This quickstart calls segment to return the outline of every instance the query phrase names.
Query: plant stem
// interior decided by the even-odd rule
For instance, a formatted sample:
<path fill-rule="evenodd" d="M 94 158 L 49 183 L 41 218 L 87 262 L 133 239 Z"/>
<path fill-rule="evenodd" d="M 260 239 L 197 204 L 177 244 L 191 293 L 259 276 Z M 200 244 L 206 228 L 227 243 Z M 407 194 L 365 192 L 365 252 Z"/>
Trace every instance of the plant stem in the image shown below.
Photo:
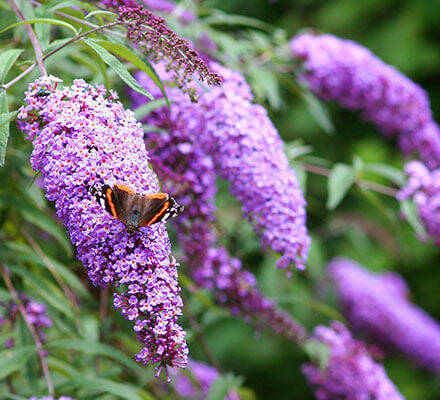
<path fill-rule="evenodd" d="M 119 22 L 113 22 L 105 25 L 99 26 L 95 26 L 95 28 L 89 31 L 83 33 L 74 37 L 73 38 L 57 47 L 45 55 L 43 55 L 42 60 L 46 59 L 68 45 L 81 39 L 91 34 L 101 30 L 104 30 L 110 27 L 120 24 Z M 1 87 L 4 90 L 6 90 L 16 83 L 31 72 L 35 68 L 37 64 L 35 62 L 19 75 L 9 82 Z"/>
<path fill-rule="evenodd" d="M 6 285 L 9 291 L 16 302 L 19 310 L 32 336 L 35 343 L 38 355 L 39 356 L 43 372 L 46 382 L 48 390 L 50 396 L 54 397 L 54 388 L 51 380 L 47 363 L 44 352 L 43 346 L 32 323 L 29 320 L 28 316 L 24 307 L 9 277 L 8 271 L 6 269 L 2 264 L 1 268 L 1 272 Z"/>
<path fill-rule="evenodd" d="M 188 317 L 191 326 L 195 334 L 204 353 L 210 364 L 216 368 L 220 372 L 218 373 L 223 373 L 223 370 L 217 359 L 209 346 L 209 345 L 203 332 L 201 327 L 186 298 L 184 298 L 185 304 L 185 312 Z"/>
<path fill-rule="evenodd" d="M 36 64 L 38 65 L 40 72 L 42 76 L 47 76 L 47 72 L 44 65 L 43 60 L 43 54 L 38 40 L 30 24 L 25 24 L 24 27 L 28 34 L 30 40 L 34 49 L 35 54 L 36 58 Z M 20 21 L 27 21 L 18 6 L 14 0 L 9 0 L 9 3 L 14 12 L 17 16 Z"/>
<path fill-rule="evenodd" d="M 355 184 L 364 189 L 370 190 L 379 193 L 395 198 L 398 192 L 398 189 L 392 188 L 387 186 L 364 180 L 360 179 L 356 179 Z M 305 170 L 312 173 L 323 176 L 330 176 L 331 172 L 330 169 L 317 166 L 305 163 L 300 163 L 301 167 Z"/>
<path fill-rule="evenodd" d="M 79 311 L 78 304 L 76 300 L 75 296 L 71 289 L 66 285 L 60 275 L 59 275 L 50 259 L 46 256 L 41 248 L 38 244 L 28 232 L 24 229 L 20 229 L 21 233 L 33 249 L 40 257 L 44 263 L 64 292 L 71 303 L 78 317 Z"/>

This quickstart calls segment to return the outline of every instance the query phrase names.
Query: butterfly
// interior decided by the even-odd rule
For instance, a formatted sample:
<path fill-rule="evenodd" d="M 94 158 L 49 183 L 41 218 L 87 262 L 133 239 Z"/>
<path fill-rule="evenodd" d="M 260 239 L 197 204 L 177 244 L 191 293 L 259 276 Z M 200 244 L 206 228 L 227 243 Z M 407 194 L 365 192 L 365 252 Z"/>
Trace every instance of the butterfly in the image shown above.
<path fill-rule="evenodd" d="M 116 184 L 112 189 L 109 185 L 95 186 L 89 188 L 90 193 L 95 196 L 97 202 L 111 214 L 115 218 L 124 224 L 126 232 L 130 235 L 136 234 L 140 227 L 147 226 L 160 222 L 166 222 L 168 219 L 176 217 L 182 213 L 184 209 L 184 205 L 179 205 L 174 198 L 165 193 L 157 193 L 149 195 L 143 195 L 137 194 L 129 188 L 123 184 Z"/>

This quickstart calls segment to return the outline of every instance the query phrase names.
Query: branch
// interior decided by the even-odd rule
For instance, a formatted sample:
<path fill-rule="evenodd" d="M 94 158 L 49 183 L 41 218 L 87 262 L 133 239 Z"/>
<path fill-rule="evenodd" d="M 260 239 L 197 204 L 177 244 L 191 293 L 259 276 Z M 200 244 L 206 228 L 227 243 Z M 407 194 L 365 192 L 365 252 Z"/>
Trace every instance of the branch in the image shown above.
<path fill-rule="evenodd" d="M 23 305 L 15 290 L 7 272 L 6 268 L 2 264 L 1 268 L 1 272 L 6 285 L 9 291 L 16 302 L 19 310 L 32 336 L 36 346 L 38 355 L 39 356 L 43 372 L 47 384 L 49 395 L 54 397 L 54 388 L 50 376 L 48 367 L 45 356 L 43 347 L 41 342 L 34 327 L 30 321 Z"/>
<path fill-rule="evenodd" d="M 355 182 L 359 187 L 379 193 L 395 198 L 399 190 L 394 188 L 360 179 L 356 179 Z M 305 170 L 312 173 L 324 176 L 330 176 L 332 170 L 325 168 L 321 167 L 304 163 L 300 163 L 301 167 Z"/>
<path fill-rule="evenodd" d="M 30 40 L 34 49 L 35 54 L 36 58 L 36 64 L 38 65 L 40 72 L 42 76 L 47 76 L 47 72 L 44 65 L 43 60 L 43 54 L 38 40 L 30 24 L 25 24 L 24 27 L 28 34 Z M 27 21 L 18 6 L 14 0 L 9 0 L 9 3 L 14 12 L 17 16 L 20 21 Z"/>
<path fill-rule="evenodd" d="M 74 294 L 70 288 L 65 284 L 62 278 L 58 273 L 55 268 L 55 267 L 48 257 L 45 255 L 41 248 L 38 244 L 28 232 L 24 229 L 20 229 L 21 233 L 33 249 L 40 257 L 47 268 L 51 273 L 64 292 L 71 303 L 77 315 L 79 314 L 79 310 L 77 301 Z"/>
<path fill-rule="evenodd" d="M 105 30 L 110 27 L 120 24 L 119 22 L 113 22 L 105 25 L 99 26 L 95 26 L 95 28 L 89 31 L 83 33 L 74 37 L 73 38 L 57 47 L 42 57 L 42 60 L 44 60 L 62 49 L 68 45 L 81 39 L 91 34 L 101 30 Z M 35 62 L 19 75 L 9 82 L 1 86 L 1 89 L 6 90 L 19 81 L 24 77 L 30 73 L 37 65 Z"/>

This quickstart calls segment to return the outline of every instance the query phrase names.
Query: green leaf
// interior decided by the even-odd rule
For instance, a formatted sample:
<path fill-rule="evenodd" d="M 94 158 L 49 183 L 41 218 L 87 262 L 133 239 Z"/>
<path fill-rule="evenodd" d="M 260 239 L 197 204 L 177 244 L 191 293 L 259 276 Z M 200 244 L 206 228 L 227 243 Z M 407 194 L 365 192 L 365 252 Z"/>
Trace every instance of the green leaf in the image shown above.
<path fill-rule="evenodd" d="M 9 49 L 0 54 L 0 83 L 4 83 L 4 81 L 8 72 L 14 64 L 17 59 L 24 50 L 22 49 Z"/>
<path fill-rule="evenodd" d="M 112 394 L 124 399 L 131 400 L 136 400 L 149 399 L 153 400 L 153 397 L 149 396 L 146 392 L 142 392 L 143 396 L 140 396 L 137 389 L 130 385 L 119 383 L 114 382 L 106 379 L 98 378 L 93 378 L 82 376 L 78 377 L 75 377 L 59 386 L 65 387 L 65 386 L 77 388 L 89 391 L 97 391 L 103 393 L 107 393 Z"/>
<path fill-rule="evenodd" d="M 29 273 L 29 269 L 19 265 L 9 265 L 9 268 L 15 273 L 21 276 L 46 303 L 59 311 L 72 320 L 74 320 L 75 317 L 73 309 L 71 305 L 64 296 L 64 294 L 55 284 L 48 280 L 40 277 L 35 274 Z"/>
<path fill-rule="evenodd" d="M 129 49 L 123 45 L 109 41 L 103 40 L 93 40 L 100 46 L 113 53 L 119 56 L 132 64 L 147 74 L 160 89 L 167 100 L 166 95 L 163 83 L 155 72 L 152 66 L 147 64 Z"/>
<path fill-rule="evenodd" d="M 113 12 L 104 10 L 94 10 L 86 15 L 85 18 L 88 19 L 95 15 L 105 15 L 110 16 L 116 18 L 117 16 L 118 15 Z"/>
<path fill-rule="evenodd" d="M 295 142 L 286 143 L 285 146 L 285 152 L 290 162 L 291 161 L 295 159 L 304 155 L 310 154 L 313 150 L 313 147 L 308 145 L 302 145 L 300 141 L 293 141 Z"/>
<path fill-rule="evenodd" d="M 55 11 L 64 8 L 71 8 L 76 7 L 81 8 L 87 11 L 90 11 L 97 10 L 97 8 L 89 3 L 75 0 L 67 0 L 69 1 L 64 1 L 58 2 L 53 6 L 51 7 L 51 11 Z"/>
<path fill-rule="evenodd" d="M 325 370 L 328 365 L 330 357 L 330 352 L 328 346 L 324 343 L 320 341 L 316 340 L 308 340 L 303 346 L 303 348 L 306 353 L 314 363 L 318 365 L 321 370 Z"/>
<path fill-rule="evenodd" d="M 410 200 L 400 201 L 400 208 L 405 218 L 416 233 L 422 241 L 427 240 L 428 236 L 426 231 L 419 217 L 416 205 Z"/>
<path fill-rule="evenodd" d="M 7 99 L 6 93 L 4 90 L 0 90 L 0 166 L 3 166 L 5 161 L 5 157 L 7 145 L 9 134 L 9 124 L 10 116 L 9 118 Z"/>
<path fill-rule="evenodd" d="M 213 26 L 216 25 L 234 25 L 251 27 L 267 31 L 273 31 L 274 27 L 258 19 L 245 16 L 241 15 L 228 14 L 220 11 L 216 9 L 212 16 L 203 19 L 204 24 Z"/>
<path fill-rule="evenodd" d="M 336 164 L 332 169 L 329 178 L 327 182 L 327 189 L 328 195 L 326 205 L 327 209 L 334 210 L 342 200 L 355 181 L 355 173 L 352 167 L 344 164 Z"/>
<path fill-rule="evenodd" d="M 62 26 L 69 29 L 75 33 L 76 36 L 79 32 L 70 24 L 64 21 L 59 20 L 55 19 L 43 18 L 34 18 L 29 20 L 17 22 L 8 26 L 2 30 L 1 29 L 0 34 L 5 32 L 6 31 L 15 27 L 27 24 L 32 24 L 41 23 L 52 24 Z"/>
<path fill-rule="evenodd" d="M 0 352 L 0 379 L 2 379 L 14 372 L 21 369 L 25 364 L 30 357 L 35 353 L 35 346 L 24 346 L 22 347 L 16 347 L 12 349 L 8 349 Z"/>
<path fill-rule="evenodd" d="M 130 87 L 134 90 L 143 95 L 147 97 L 151 100 L 155 99 L 150 93 L 140 86 L 138 82 L 132 77 L 125 66 L 114 56 L 105 49 L 99 45 L 93 40 L 89 39 L 85 39 L 84 42 L 93 49 L 108 66 L 113 69 L 124 82 Z"/>
<path fill-rule="evenodd" d="M 368 164 L 364 166 L 365 171 L 373 172 L 388 179 L 399 186 L 402 186 L 405 182 L 405 173 L 400 169 L 395 168 L 385 164 L 372 163 L 374 164 Z"/>
<path fill-rule="evenodd" d="M 11 242 L 5 242 L 0 244 L 0 250 L 1 254 L 0 259 L 10 259 L 16 262 L 31 262 L 44 267 L 47 268 L 47 266 L 38 254 L 28 246 L 20 243 L 9 241 Z M 70 287 L 78 294 L 86 298 L 90 298 L 91 296 L 90 292 L 86 289 L 79 278 L 66 266 L 46 255 L 46 256 L 51 263 L 56 273 L 58 273 L 65 283 Z"/>
<path fill-rule="evenodd" d="M 60 348 L 64 350 L 73 350 L 82 352 L 88 355 L 101 355 L 117 361 L 132 370 L 142 374 L 144 369 L 124 353 L 110 346 L 100 343 L 89 341 L 63 339 L 55 342 L 48 343 L 45 347 L 49 349 L 52 348 Z"/>
<path fill-rule="evenodd" d="M 4 193 L 0 193 L 0 206 L 4 207 L 7 206 L 17 209 L 24 219 L 40 228 L 54 237 L 61 245 L 68 255 L 72 255 L 72 247 L 70 242 L 66 235 L 66 233 L 54 219 L 34 206 L 13 195 Z"/>
<path fill-rule="evenodd" d="M 243 380 L 241 377 L 237 377 L 230 373 L 224 374 L 226 375 L 221 375 L 214 381 L 209 390 L 207 398 L 209 400 L 223 400 L 231 389 L 237 390 L 240 385 L 242 384 Z"/>
<path fill-rule="evenodd" d="M 153 100 L 145 103 L 140 106 L 134 110 L 135 116 L 137 120 L 141 120 L 150 113 L 152 112 L 152 111 L 167 105 L 165 98 L 158 98 L 160 99 Z"/>
<path fill-rule="evenodd" d="M 301 92 L 301 96 L 303 99 L 308 110 L 312 116 L 318 124 L 327 134 L 332 135 L 336 132 L 333 124 L 330 118 L 327 108 L 323 102 L 321 101 L 307 89 L 303 89 Z"/>

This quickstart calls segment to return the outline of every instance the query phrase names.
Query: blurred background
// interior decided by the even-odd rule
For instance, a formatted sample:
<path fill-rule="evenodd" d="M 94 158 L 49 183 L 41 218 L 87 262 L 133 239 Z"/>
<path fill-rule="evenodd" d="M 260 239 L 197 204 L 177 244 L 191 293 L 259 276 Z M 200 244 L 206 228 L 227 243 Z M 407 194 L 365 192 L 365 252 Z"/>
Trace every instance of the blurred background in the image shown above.
<path fill-rule="evenodd" d="M 308 227 L 313 240 L 306 271 L 295 274 L 289 281 L 283 272 L 275 269 L 276 255 L 263 250 L 250 225 L 241 218 L 240 204 L 229 193 L 227 183 L 220 182 L 217 222 L 223 244 L 254 273 L 264 294 L 274 299 L 309 329 L 334 319 L 343 320 L 332 284 L 325 276 L 325 266 L 334 256 L 344 256 L 359 262 L 371 271 L 396 271 L 406 279 L 411 290 L 412 300 L 440 321 L 440 250 L 429 241 L 422 243 L 417 237 L 416 227 L 399 218 L 399 204 L 394 198 L 353 187 L 333 212 L 326 210 L 327 178 L 305 172 L 301 165 L 307 163 L 329 168 L 336 162 L 375 164 L 395 167 L 397 173 L 403 169 L 404 159 L 394 142 L 385 140 L 372 124 L 363 122 L 358 114 L 344 110 L 334 104 L 324 104 L 300 91 L 290 66 L 288 40 L 298 32 L 309 28 L 353 40 L 365 46 L 387 63 L 396 67 L 429 92 L 434 117 L 440 114 L 440 0 L 405 1 L 305 0 L 206 0 L 180 3 L 197 12 L 202 19 L 215 8 L 230 16 L 209 26 L 210 35 L 220 48 L 219 57 L 227 66 L 239 69 L 245 74 L 259 102 L 265 105 L 288 150 L 301 149 L 302 155 L 291 160 L 298 174 L 307 199 Z M 50 340 L 71 338 L 72 341 L 51 348 L 51 366 L 62 374 L 73 368 L 93 376 L 98 367 L 90 352 L 77 344 L 77 337 L 107 344 L 120 350 L 129 358 L 139 348 L 130 326 L 113 308 L 109 294 L 91 286 L 82 265 L 76 260 L 70 243 L 55 219 L 37 221 L 41 214 L 31 214 L 36 206 L 47 215 L 53 215 L 53 207 L 46 202 L 37 184 L 26 190 L 33 177 L 28 160 L 31 148 L 12 123 L 6 168 L 0 169 L 0 257 L 19 278 L 19 288 L 46 304 L 55 327 L 47 333 Z M 252 327 L 205 301 L 203 296 L 192 296 L 185 288 L 187 301 L 200 323 L 209 345 L 223 369 L 243 378 L 247 399 L 315 399 L 298 367 L 308 359 L 297 346 L 268 332 L 256 334 Z M 395 353 L 386 353 L 384 363 L 389 376 L 407 400 L 440 400 L 440 379 Z M 80 321 L 59 289 L 55 288 L 52 277 L 29 252 L 36 248 L 22 238 L 23 229 L 33 235 L 37 244 L 50 258 L 80 299 Z M 68 49 L 47 61 L 48 70 L 69 82 L 76 76 L 102 83 L 102 77 L 80 60 L 80 54 Z M 99 359 L 99 370 L 107 380 L 120 379 L 133 385 L 153 379 L 151 370 L 140 371 L 127 362 L 124 368 L 107 359 Z M 184 315 L 182 320 L 185 328 L 189 328 L 188 343 L 193 359 L 205 361 L 204 354 Z M 19 106 L 26 84 L 36 77 L 36 73 L 15 86 L 9 100 L 14 107 Z M 170 24 L 184 36 L 191 38 L 202 25 L 194 24 L 185 27 L 170 19 Z M 35 372 L 28 366 L 21 384 L 31 387 L 44 387 L 35 378 Z M 376 174 L 362 172 L 362 178 L 390 186 L 390 181 Z M 129 104 L 124 95 L 125 88 L 117 77 L 109 75 L 109 79 L 119 92 L 125 104 Z M 3 7 L 0 11 L 0 29 L 9 24 L 13 16 Z M 21 39 L 19 34 L 0 34 L 0 44 Z M 30 339 L 23 326 L 17 326 L 17 335 L 24 344 Z M 250 17 L 245 21 L 239 18 L 235 22 L 231 15 Z M 118 395 L 106 395 L 98 398 L 113 399 Z M 44 232 L 50 232 L 52 240 L 45 239 Z M 178 258 L 178 243 L 172 243 Z"/>

